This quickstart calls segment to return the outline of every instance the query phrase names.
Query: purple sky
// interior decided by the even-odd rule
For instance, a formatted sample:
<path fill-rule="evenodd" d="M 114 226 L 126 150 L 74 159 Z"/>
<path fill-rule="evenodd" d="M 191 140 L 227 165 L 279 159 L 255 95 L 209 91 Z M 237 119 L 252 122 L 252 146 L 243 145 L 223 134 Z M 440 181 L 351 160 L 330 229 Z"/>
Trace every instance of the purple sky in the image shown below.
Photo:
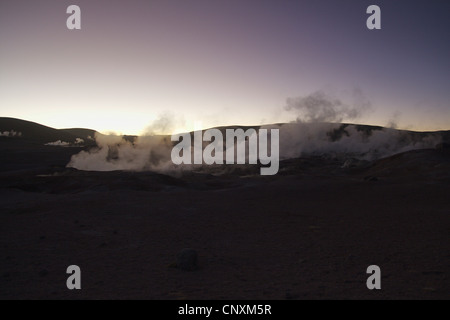
<path fill-rule="evenodd" d="M 353 91 L 359 90 L 372 107 L 352 122 L 385 125 L 394 120 L 400 128 L 419 130 L 450 129 L 450 42 L 448 38 L 450 27 L 450 2 L 438 0 L 426 1 L 394 1 L 334 0 L 326 1 L 202 0 L 156 1 L 44 0 L 40 1 L 0 0 L 0 116 L 18 117 L 58 128 L 71 127 L 88 127 L 96 130 L 138 134 L 162 114 L 174 118 L 173 129 L 177 131 L 193 128 L 195 122 L 201 122 L 203 127 L 234 124 L 252 125 L 295 120 L 298 115 L 285 109 L 287 98 L 307 96 L 319 90 L 350 104 Z M 369 31 L 366 27 L 366 8 L 372 4 L 380 5 L 382 29 Z M 66 9 L 71 3 L 81 7 L 81 30 L 67 30 L 66 25 Z"/>

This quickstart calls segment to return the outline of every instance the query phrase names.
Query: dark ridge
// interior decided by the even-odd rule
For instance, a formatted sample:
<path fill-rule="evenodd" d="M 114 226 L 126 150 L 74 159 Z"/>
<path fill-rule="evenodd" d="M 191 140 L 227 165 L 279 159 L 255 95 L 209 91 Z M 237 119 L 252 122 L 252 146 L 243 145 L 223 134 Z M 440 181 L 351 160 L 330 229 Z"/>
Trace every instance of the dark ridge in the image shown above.
<path fill-rule="evenodd" d="M 345 130 L 348 126 L 348 124 L 343 124 L 337 129 L 335 129 L 331 131 L 327 132 L 327 136 L 329 137 L 330 141 L 334 142 L 340 140 L 343 136 L 344 135 L 349 136 L 349 133 Z"/>
<path fill-rule="evenodd" d="M 86 143 L 89 141 L 94 141 L 95 135 L 97 133 L 95 130 L 82 128 L 69 128 L 67 129 L 61 129 L 58 131 L 66 132 L 70 134 L 75 137 L 83 139 L 85 142 Z"/>
<path fill-rule="evenodd" d="M 16 175 L 14 179 L 9 179 L 8 174 L 0 175 L 0 189 L 14 189 L 26 192 L 56 194 L 72 194 L 84 192 L 105 192 L 117 190 L 122 190 L 152 192 L 162 191 L 168 188 L 177 188 L 184 187 L 188 184 L 180 179 L 166 175 L 150 172 L 112 171 L 108 172 L 88 171 L 80 171 L 68 168 L 61 168 L 58 170 L 42 170 L 34 172 L 26 172 L 20 175 Z"/>
<path fill-rule="evenodd" d="M 77 138 L 81 138 L 86 141 L 89 135 L 93 137 L 95 134 L 95 130 L 83 129 L 67 129 L 59 130 L 29 121 L 12 118 L 2 117 L 0 119 L 0 132 L 12 131 L 20 132 L 21 136 L 11 137 L 13 138 L 41 144 L 58 141 L 59 140 L 71 143 L 75 143 Z"/>
<path fill-rule="evenodd" d="M 139 136 L 131 135 L 125 135 L 122 137 L 123 139 L 124 140 L 133 144 L 134 144 L 138 137 Z"/>

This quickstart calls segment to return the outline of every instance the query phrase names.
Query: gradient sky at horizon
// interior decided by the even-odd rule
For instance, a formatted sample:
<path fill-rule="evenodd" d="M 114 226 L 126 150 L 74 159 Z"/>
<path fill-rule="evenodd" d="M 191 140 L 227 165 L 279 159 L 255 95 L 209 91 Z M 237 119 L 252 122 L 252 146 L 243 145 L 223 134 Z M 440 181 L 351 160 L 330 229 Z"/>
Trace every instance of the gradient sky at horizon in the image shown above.
<path fill-rule="evenodd" d="M 308 95 L 319 90 L 331 92 L 345 102 L 352 90 L 359 89 L 371 103 L 372 109 L 353 122 L 387 126 L 393 120 L 402 128 L 416 130 L 450 129 L 450 42 L 448 38 L 450 27 L 450 1 L 312 0 L 216 0 L 160 0 L 156 1 L 50 0 L 36 1 L 0 0 L 0 116 L 21 118 L 57 128 L 82 127 L 128 134 L 138 134 L 162 115 L 173 117 L 175 131 L 191 130 L 196 122 L 201 122 L 203 127 L 238 124 L 254 125 L 295 120 L 296 114 L 284 108 L 287 98 Z M 71 3 L 81 7 L 81 30 L 71 31 L 66 28 L 66 9 Z M 372 4 L 380 5 L 382 29 L 371 31 L 366 28 L 366 8 Z"/>

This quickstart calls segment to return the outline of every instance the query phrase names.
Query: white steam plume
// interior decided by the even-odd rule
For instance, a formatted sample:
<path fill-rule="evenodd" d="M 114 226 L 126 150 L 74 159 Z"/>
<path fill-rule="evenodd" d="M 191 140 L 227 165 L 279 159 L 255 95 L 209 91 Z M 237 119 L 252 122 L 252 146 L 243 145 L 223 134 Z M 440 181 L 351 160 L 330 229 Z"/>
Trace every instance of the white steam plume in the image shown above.
<path fill-rule="evenodd" d="M 321 90 L 315 92 L 309 95 L 287 99 L 285 109 L 289 111 L 293 111 L 297 116 L 296 121 L 299 122 L 315 123 L 320 122 L 341 122 L 344 120 L 354 120 L 360 117 L 364 113 L 371 109 L 371 103 L 365 97 L 360 89 L 354 89 L 352 93 L 352 103 L 345 103 L 340 99 L 333 97 L 329 94 Z"/>
<path fill-rule="evenodd" d="M 291 124 L 285 124 L 280 127 L 280 155 L 282 159 L 294 158 L 309 155 L 319 155 L 340 158 L 346 158 L 351 157 L 368 160 L 373 160 L 402 152 L 416 149 L 433 148 L 442 141 L 442 137 L 438 134 L 431 133 L 427 134 L 408 131 L 403 131 L 379 127 L 373 127 L 360 125 L 329 123 L 293 123 Z"/>
<path fill-rule="evenodd" d="M 9 131 L 0 132 L 0 136 L 11 137 L 21 137 L 22 135 L 22 133 L 21 132 L 17 132 L 13 130 Z"/>
<path fill-rule="evenodd" d="M 134 139 L 129 139 L 119 136 L 95 134 L 95 139 L 98 146 L 87 151 L 83 151 L 73 156 L 67 167 L 72 167 L 80 170 L 93 171 L 111 171 L 118 170 L 141 171 L 166 171 L 170 169 L 174 169 L 170 157 L 172 147 L 172 143 L 169 136 L 150 136 L 138 137 Z"/>
<path fill-rule="evenodd" d="M 64 147 L 72 145 L 69 142 L 61 141 L 62 140 L 58 140 L 54 142 L 45 143 L 45 145 L 50 146 L 60 146 Z"/>

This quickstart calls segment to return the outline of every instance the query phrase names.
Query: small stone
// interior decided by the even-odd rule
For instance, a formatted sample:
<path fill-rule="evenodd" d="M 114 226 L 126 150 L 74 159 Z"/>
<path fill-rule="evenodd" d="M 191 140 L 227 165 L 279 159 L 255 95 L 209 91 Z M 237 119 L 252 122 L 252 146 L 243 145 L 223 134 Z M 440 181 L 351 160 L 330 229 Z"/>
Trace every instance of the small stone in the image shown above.
<path fill-rule="evenodd" d="M 285 297 L 286 300 L 293 300 L 298 299 L 296 298 L 298 297 L 290 292 L 286 292 Z"/>
<path fill-rule="evenodd" d="M 44 269 L 40 271 L 39 274 L 42 278 L 43 277 L 47 275 L 48 275 L 49 271 L 48 273 L 48 270 Z"/>
<path fill-rule="evenodd" d="M 187 271 L 192 271 L 198 268 L 198 255 L 196 251 L 193 249 L 188 248 L 181 250 L 177 255 L 177 268 Z"/>

